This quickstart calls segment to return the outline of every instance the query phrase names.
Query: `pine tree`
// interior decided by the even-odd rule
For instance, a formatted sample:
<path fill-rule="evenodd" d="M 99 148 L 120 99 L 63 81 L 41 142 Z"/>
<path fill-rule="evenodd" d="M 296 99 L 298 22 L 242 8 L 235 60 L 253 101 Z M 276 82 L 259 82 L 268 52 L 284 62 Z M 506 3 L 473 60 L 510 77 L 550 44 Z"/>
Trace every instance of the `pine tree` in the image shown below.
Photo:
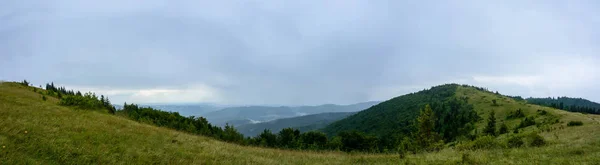
<path fill-rule="evenodd" d="M 417 137 L 418 142 L 423 149 L 428 149 L 437 139 L 437 135 L 435 131 L 434 133 L 435 123 L 435 117 L 433 111 L 430 106 L 431 105 L 426 105 L 424 109 L 421 110 L 420 114 L 417 119 L 418 128 Z"/>
<path fill-rule="evenodd" d="M 484 129 L 484 133 L 489 135 L 496 136 L 496 123 L 495 112 L 492 110 L 488 118 L 488 122 L 486 127 Z"/>

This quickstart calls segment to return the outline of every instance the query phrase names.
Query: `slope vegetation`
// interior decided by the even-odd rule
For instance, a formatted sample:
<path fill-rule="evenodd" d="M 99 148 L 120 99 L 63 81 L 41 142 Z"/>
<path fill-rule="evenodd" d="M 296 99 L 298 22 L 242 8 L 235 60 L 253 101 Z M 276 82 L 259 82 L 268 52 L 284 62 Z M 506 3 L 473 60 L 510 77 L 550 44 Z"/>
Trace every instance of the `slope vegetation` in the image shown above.
<path fill-rule="evenodd" d="M 372 155 L 364 154 L 352 155 L 336 152 L 328 152 L 324 153 L 291 151 L 242 146 L 218 141 L 211 138 L 183 133 L 164 128 L 152 126 L 132 121 L 125 118 L 97 111 L 79 110 L 57 105 L 58 100 L 49 96 L 44 102 L 40 94 L 33 92 L 31 87 L 26 87 L 13 83 L 0 83 L 0 146 L 0 164 L 216 164 L 354 164 L 359 162 L 392 163 L 399 161 L 394 155 Z"/>

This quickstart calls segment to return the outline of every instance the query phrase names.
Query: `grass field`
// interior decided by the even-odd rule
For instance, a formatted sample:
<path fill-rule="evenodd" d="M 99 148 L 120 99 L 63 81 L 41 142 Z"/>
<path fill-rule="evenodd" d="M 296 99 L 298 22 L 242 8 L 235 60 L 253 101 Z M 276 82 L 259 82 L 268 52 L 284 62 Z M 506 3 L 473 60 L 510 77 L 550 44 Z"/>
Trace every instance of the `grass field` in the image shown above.
<path fill-rule="evenodd" d="M 42 95 L 33 91 L 33 87 L 27 87 L 14 83 L 0 83 L 0 156 L 0 164 L 463 164 L 598 164 L 600 160 L 600 117 L 596 115 L 588 115 L 573 113 L 527 104 L 469 88 L 460 88 L 458 95 L 470 96 L 479 113 L 485 118 L 488 109 L 495 109 L 499 119 L 503 119 L 504 111 L 520 108 L 525 109 L 527 114 L 534 114 L 537 109 L 543 109 L 560 118 L 561 122 L 551 125 L 552 131 L 539 133 L 550 143 L 543 147 L 507 149 L 500 148 L 487 150 L 463 151 L 447 148 L 439 152 L 410 155 L 403 159 L 395 154 L 378 154 L 327 152 L 291 151 L 242 146 L 218 141 L 205 137 L 193 135 L 139 123 L 120 117 L 96 111 L 78 110 L 57 105 L 57 100 L 49 96 L 47 101 L 42 100 Z M 566 121 L 581 120 L 585 125 L 576 127 L 566 127 Z M 495 98 L 501 106 L 492 106 L 489 99 Z M 505 121 L 511 125 L 519 121 Z M 539 131 L 532 129 L 528 131 Z"/>

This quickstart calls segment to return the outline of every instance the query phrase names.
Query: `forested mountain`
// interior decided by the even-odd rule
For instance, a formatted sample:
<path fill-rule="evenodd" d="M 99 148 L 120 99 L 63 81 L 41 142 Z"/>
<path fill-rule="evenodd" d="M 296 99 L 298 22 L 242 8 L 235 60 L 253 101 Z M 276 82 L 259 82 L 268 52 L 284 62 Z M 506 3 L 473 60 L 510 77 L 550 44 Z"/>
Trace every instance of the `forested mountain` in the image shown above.
<path fill-rule="evenodd" d="M 204 117 L 210 122 L 219 126 L 223 126 L 227 123 L 246 121 L 250 123 L 255 122 L 264 122 L 284 118 L 296 117 L 313 114 L 331 112 L 357 112 L 368 108 L 378 103 L 379 102 L 363 102 L 365 103 L 360 103 L 348 105 L 340 105 L 328 104 L 316 106 L 300 106 L 296 107 L 282 106 L 278 107 L 262 106 L 231 107 L 222 109 L 222 110 L 212 112 L 201 115 Z"/>
<path fill-rule="evenodd" d="M 407 135 L 414 130 L 413 124 L 419 113 L 426 105 L 430 104 L 433 110 L 444 116 L 439 116 L 444 120 L 439 120 L 441 125 L 455 127 L 453 131 L 455 133 L 465 125 L 478 119 L 477 115 L 474 111 L 472 106 L 468 105 L 465 100 L 453 97 L 459 85 L 455 84 L 448 84 L 434 87 L 430 89 L 397 97 L 381 103 L 342 120 L 335 122 L 323 129 L 324 132 L 330 136 L 334 135 L 339 132 L 355 130 L 367 133 L 368 134 L 378 136 L 401 135 Z M 449 132 L 450 128 L 440 128 Z"/>
<path fill-rule="evenodd" d="M 596 114 L 600 114 L 600 104 L 586 99 L 581 98 L 559 97 L 555 98 L 550 97 L 546 98 L 528 98 L 526 99 L 528 103 L 551 107 L 555 108 L 569 111 L 574 112 L 578 112 Z"/>
<path fill-rule="evenodd" d="M 265 129 L 270 129 L 273 133 L 277 133 L 281 130 L 285 128 L 296 128 L 301 132 L 305 132 L 315 130 L 322 128 L 335 121 L 339 120 L 356 113 L 357 112 L 331 112 L 325 113 L 315 114 L 297 117 L 279 119 L 267 122 L 251 124 L 240 125 L 235 127 L 238 131 L 246 136 L 255 136 L 261 133 Z"/>

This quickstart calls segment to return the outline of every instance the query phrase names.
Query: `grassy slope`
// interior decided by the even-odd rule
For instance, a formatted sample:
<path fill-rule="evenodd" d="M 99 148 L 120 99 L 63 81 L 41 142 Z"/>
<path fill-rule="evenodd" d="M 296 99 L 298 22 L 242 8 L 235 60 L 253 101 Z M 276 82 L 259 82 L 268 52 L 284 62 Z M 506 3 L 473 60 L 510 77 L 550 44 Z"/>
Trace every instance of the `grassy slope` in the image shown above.
<path fill-rule="evenodd" d="M 518 102 L 508 99 L 497 99 L 502 106 L 491 106 L 491 99 L 499 96 L 488 93 L 479 92 L 469 88 L 459 88 L 457 95 L 468 95 L 481 115 L 486 116 L 490 109 L 495 109 L 499 119 L 503 119 L 501 110 L 512 110 L 518 107 L 524 108 L 529 115 L 540 109 L 545 109 L 556 116 L 560 116 L 562 122 L 551 126 L 558 128 L 571 120 L 579 120 L 584 122 L 584 126 L 576 127 L 569 127 L 541 133 L 549 142 L 548 146 L 535 148 L 501 149 L 473 151 L 457 151 L 453 149 L 445 149 L 440 152 L 412 155 L 401 161 L 396 155 L 350 154 L 335 152 L 309 152 L 289 151 L 240 146 L 217 141 L 212 139 L 188 134 L 138 123 L 123 118 L 94 111 L 76 110 L 55 105 L 58 100 L 50 98 L 47 102 L 41 101 L 41 96 L 24 87 L 10 83 L 1 83 L 0 88 L 0 145 L 7 147 L 0 149 L 0 164 L 85 164 L 89 163 L 100 164 L 148 164 L 152 163 L 165 164 L 330 164 L 398 164 L 398 162 L 422 164 L 451 164 L 459 162 L 464 157 L 477 164 L 567 164 L 600 162 L 600 116 L 572 113 Z"/>
<path fill-rule="evenodd" d="M 9 83 L 1 83 L 0 88 L 0 145 L 7 147 L 0 149 L 0 164 L 154 164 L 251 164 L 350 164 L 363 161 L 378 163 L 391 163 L 399 161 L 394 155 L 370 155 L 364 154 L 356 155 L 334 152 L 319 153 L 311 152 L 288 151 L 241 146 L 222 142 L 201 136 L 197 136 L 134 122 L 124 118 L 94 111 L 76 110 L 56 105 L 57 100 L 52 98 L 45 102 L 41 100 L 41 95 L 20 85 Z"/>

